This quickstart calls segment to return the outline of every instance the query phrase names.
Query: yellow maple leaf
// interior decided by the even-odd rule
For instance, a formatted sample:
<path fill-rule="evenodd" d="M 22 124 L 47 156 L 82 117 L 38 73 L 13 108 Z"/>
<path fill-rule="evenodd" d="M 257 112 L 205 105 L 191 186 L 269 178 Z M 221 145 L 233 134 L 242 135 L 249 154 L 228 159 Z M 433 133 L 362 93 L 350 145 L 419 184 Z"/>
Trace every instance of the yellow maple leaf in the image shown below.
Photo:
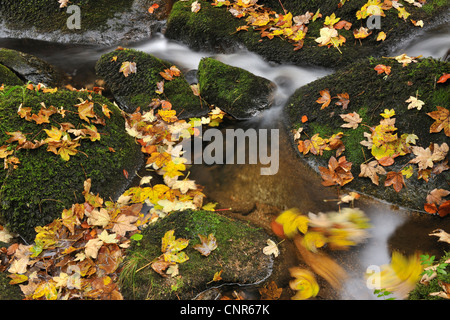
<path fill-rule="evenodd" d="M 91 101 L 86 100 L 74 106 L 78 107 L 79 117 L 89 123 L 90 122 L 89 118 L 96 118 L 96 115 L 94 111 L 94 103 Z"/>

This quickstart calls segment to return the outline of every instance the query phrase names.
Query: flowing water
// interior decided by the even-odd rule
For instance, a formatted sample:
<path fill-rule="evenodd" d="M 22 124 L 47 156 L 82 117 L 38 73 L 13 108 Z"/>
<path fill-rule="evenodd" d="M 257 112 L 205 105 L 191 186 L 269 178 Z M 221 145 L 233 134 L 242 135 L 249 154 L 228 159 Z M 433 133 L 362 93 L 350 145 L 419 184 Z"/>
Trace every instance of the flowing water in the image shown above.
<path fill-rule="evenodd" d="M 149 53 L 178 65 L 187 74 L 196 69 L 201 58 L 210 56 L 230 65 L 240 67 L 274 82 L 278 86 L 274 106 L 251 120 L 234 123 L 230 127 L 244 129 L 253 128 L 280 129 L 280 153 L 279 170 L 275 175 L 260 175 L 260 165 L 193 165 L 190 177 L 206 187 L 204 191 L 210 200 L 218 202 L 222 208 L 231 208 L 242 217 L 267 229 L 270 221 L 280 210 L 295 207 L 306 213 L 336 211 L 338 207 L 335 201 L 323 201 L 336 198 L 335 189 L 322 187 L 320 177 L 298 158 L 282 123 L 282 108 L 287 99 L 300 87 L 333 71 L 320 68 L 304 68 L 288 65 L 278 65 L 269 63 L 257 55 L 244 50 L 230 54 L 214 54 L 203 52 L 195 52 L 183 45 L 169 41 L 161 35 L 156 35 L 151 39 L 137 43 L 123 45 Z M 344 267 L 350 276 L 342 289 L 334 296 L 324 296 L 341 299 L 374 299 L 373 290 L 367 287 L 364 273 L 369 266 L 378 266 L 389 263 L 392 250 L 398 250 L 409 255 L 418 251 L 440 256 L 447 248 L 428 234 L 438 227 L 450 232 L 450 220 L 417 214 L 371 198 L 363 197 L 355 204 L 367 214 L 371 221 L 370 237 L 366 243 L 347 251 L 329 253 L 333 258 Z M 114 49 L 114 47 L 50 43 L 42 40 L 18 39 L 0 39 L 0 46 L 18 50 L 40 57 L 69 74 L 75 87 L 93 86 L 95 79 L 94 65 L 101 55 Z M 446 24 L 425 31 L 413 40 L 399 44 L 391 54 L 405 53 L 409 55 L 442 58 L 450 47 L 450 26 Z M 289 256 L 285 262 L 285 269 L 298 263 Z"/>

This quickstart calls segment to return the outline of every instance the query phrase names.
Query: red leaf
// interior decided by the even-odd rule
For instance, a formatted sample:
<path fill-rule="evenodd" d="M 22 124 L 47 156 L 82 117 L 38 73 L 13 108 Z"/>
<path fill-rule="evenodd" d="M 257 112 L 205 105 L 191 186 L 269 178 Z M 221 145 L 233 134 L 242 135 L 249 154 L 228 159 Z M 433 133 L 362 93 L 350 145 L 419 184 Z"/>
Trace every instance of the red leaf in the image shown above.
<path fill-rule="evenodd" d="M 128 179 L 129 175 L 127 170 L 123 169 L 123 173 L 126 179 Z"/>
<path fill-rule="evenodd" d="M 450 78 L 450 74 L 448 73 L 443 74 L 438 80 L 437 83 L 444 83 Z"/>
<path fill-rule="evenodd" d="M 154 10 L 160 7 L 159 6 L 159 5 L 155 3 L 154 5 L 153 3 L 153 5 L 149 7 L 148 12 L 150 13 L 154 13 Z"/>
<path fill-rule="evenodd" d="M 424 206 L 425 211 L 431 214 L 433 214 L 437 213 L 438 210 L 436 205 L 433 203 L 434 204 L 426 203 Z"/>
<path fill-rule="evenodd" d="M 279 237 L 284 239 L 285 237 L 286 239 L 286 235 L 284 234 L 283 225 L 279 223 L 274 220 L 270 223 L 270 224 L 272 231 Z"/>
<path fill-rule="evenodd" d="M 448 200 L 440 205 L 439 208 L 438 213 L 440 217 L 444 217 L 450 213 L 450 200 Z"/>

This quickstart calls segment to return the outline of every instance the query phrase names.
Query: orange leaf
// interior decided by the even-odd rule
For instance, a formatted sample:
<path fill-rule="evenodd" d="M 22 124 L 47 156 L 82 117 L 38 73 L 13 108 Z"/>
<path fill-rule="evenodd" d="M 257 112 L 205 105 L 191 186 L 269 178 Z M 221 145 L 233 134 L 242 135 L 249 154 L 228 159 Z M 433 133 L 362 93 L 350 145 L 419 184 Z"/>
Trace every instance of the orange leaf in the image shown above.
<path fill-rule="evenodd" d="M 426 203 L 424 206 L 425 211 L 431 214 L 433 214 L 437 213 L 438 210 L 436 205 L 433 203 L 434 204 Z"/>
<path fill-rule="evenodd" d="M 445 73 L 438 79 L 437 83 L 444 83 L 450 78 L 450 74 L 449 73 Z"/>
<path fill-rule="evenodd" d="M 156 3 L 152 5 L 148 8 L 148 12 L 152 14 L 153 12 L 154 14 L 154 10 L 158 8 L 159 8 L 159 4 L 156 4 Z"/>
<path fill-rule="evenodd" d="M 325 108 L 329 105 L 331 101 L 331 97 L 330 93 L 328 89 L 324 89 L 326 90 L 321 90 L 320 93 L 321 97 L 315 101 L 318 102 L 316 103 L 322 104 L 321 109 L 321 110 Z"/>
<path fill-rule="evenodd" d="M 304 123 L 308 121 L 308 117 L 305 115 L 304 114 L 301 118 L 301 122 Z"/>
<path fill-rule="evenodd" d="M 450 213 L 450 200 L 448 200 L 440 205 L 439 208 L 438 213 L 440 217 L 444 217 Z"/>
<path fill-rule="evenodd" d="M 389 66 L 384 65 L 380 64 L 378 65 L 373 69 L 376 70 L 378 74 L 380 74 L 384 72 L 385 73 L 387 74 L 385 75 L 389 75 L 391 72 L 391 67 Z"/>
<path fill-rule="evenodd" d="M 426 114 L 435 120 L 435 122 L 431 125 L 430 129 L 430 133 L 437 133 L 443 130 L 444 130 L 445 135 L 450 137 L 450 112 L 448 109 L 438 106 L 437 107 L 436 106 L 437 110 Z"/>

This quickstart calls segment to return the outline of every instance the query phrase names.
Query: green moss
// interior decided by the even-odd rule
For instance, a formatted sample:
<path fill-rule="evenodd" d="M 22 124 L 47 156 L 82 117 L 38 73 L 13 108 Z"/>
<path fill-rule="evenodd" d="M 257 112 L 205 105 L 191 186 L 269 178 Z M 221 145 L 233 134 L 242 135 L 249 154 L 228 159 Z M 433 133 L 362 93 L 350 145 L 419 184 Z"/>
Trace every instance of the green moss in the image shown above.
<path fill-rule="evenodd" d="M 358 178 L 361 163 L 373 159 L 371 151 L 359 143 L 365 141 L 364 132 L 370 132 L 369 127 L 377 126 L 382 118 L 380 114 L 386 109 L 394 109 L 398 136 L 405 134 L 414 134 L 419 137 L 417 145 L 427 148 L 432 143 L 448 142 L 448 138 L 443 132 L 430 134 L 429 129 L 434 120 L 426 114 L 436 110 L 437 105 L 447 105 L 449 97 L 448 83 L 436 84 L 436 79 L 450 70 L 449 63 L 432 59 L 421 59 L 404 67 L 394 59 L 369 58 L 348 66 L 333 74 L 317 80 L 297 90 L 287 103 L 285 109 L 290 128 L 304 127 L 304 132 L 309 138 L 318 132 L 322 138 L 327 138 L 341 130 L 344 134 L 343 140 L 346 150 L 343 155 L 352 163 L 352 172 L 355 179 L 347 186 L 351 189 L 359 190 L 384 200 L 417 210 L 423 210 L 426 194 L 434 188 L 445 188 L 449 173 L 445 171 L 432 179 L 427 183 L 417 179 L 417 174 L 406 181 L 407 187 L 397 194 L 392 188 L 384 188 L 384 176 L 380 176 L 380 187 L 373 185 L 368 178 Z M 316 101 L 320 96 L 319 91 L 329 89 L 332 98 L 340 93 L 348 93 L 350 98 L 348 110 L 334 104 L 337 100 L 333 98 L 329 106 L 322 110 Z M 340 127 L 344 123 L 339 114 L 357 112 L 363 119 L 362 124 L 355 130 Z M 416 94 L 425 104 L 421 110 L 408 109 L 405 101 Z M 397 171 L 407 164 L 411 157 L 405 156 L 395 158 L 395 167 L 385 168 L 389 171 Z M 374 68 L 378 64 L 390 65 L 392 69 L 390 76 L 378 75 Z M 314 157 L 318 165 L 326 166 L 329 158 L 335 152 L 326 152 L 321 158 Z M 302 115 L 306 115 L 310 121 L 304 124 L 299 123 Z"/>
<path fill-rule="evenodd" d="M 0 87 L 2 84 L 6 85 L 10 85 L 14 86 L 15 85 L 19 85 L 23 83 L 20 79 L 20 78 L 16 76 L 13 72 L 4 66 L 0 64 Z"/>
<path fill-rule="evenodd" d="M 251 117 L 253 112 L 268 108 L 271 103 L 271 94 L 274 87 L 270 80 L 256 76 L 249 72 L 243 69 L 227 65 L 212 58 L 204 58 L 199 62 L 198 73 L 199 85 L 202 96 L 209 103 L 217 106 L 238 119 Z"/>
<path fill-rule="evenodd" d="M 397 10 L 393 9 L 386 11 L 386 16 L 381 18 L 382 30 L 388 35 L 385 41 L 376 41 L 378 31 L 374 30 L 372 35 L 360 41 L 355 39 L 352 30 L 339 29 L 339 33 L 346 38 L 346 43 L 339 48 L 341 52 L 335 48 L 319 47 L 315 39 L 318 38 L 326 16 L 335 13 L 337 17 L 350 22 L 355 26 L 365 26 L 365 21 L 356 19 L 356 12 L 368 1 L 364 0 L 354 0 L 346 2 L 342 7 L 338 9 L 338 2 L 334 0 L 306 1 L 297 0 L 284 2 L 284 7 L 294 15 L 302 15 L 307 11 L 316 12 L 319 8 L 324 17 L 308 24 L 308 31 L 302 49 L 295 51 L 293 45 L 287 41 L 278 37 L 271 39 L 261 37 L 259 32 L 251 28 L 247 31 L 236 32 L 236 28 L 246 24 L 244 18 L 240 19 L 232 17 L 225 7 L 216 8 L 211 6 L 209 2 L 200 1 L 202 8 L 198 13 L 192 13 L 190 9 L 191 1 L 180 1 L 175 4 L 168 21 L 166 37 L 185 42 L 192 48 L 219 52 L 232 50 L 237 47 L 243 46 L 271 61 L 299 65 L 317 65 L 337 69 L 363 58 L 373 55 L 381 56 L 389 54 L 389 46 L 394 45 L 405 36 L 418 30 L 410 22 L 399 18 Z M 426 23 L 431 21 L 437 16 L 444 13 L 443 8 L 448 6 L 448 1 L 441 8 L 433 8 L 431 13 L 408 4 L 406 9 L 412 14 L 409 18 L 417 21 L 422 20 Z M 278 0 L 267 0 L 259 2 L 272 8 L 281 14 L 283 11 Z"/>
<path fill-rule="evenodd" d="M 128 50 L 114 51 L 104 55 L 100 58 L 96 65 L 96 72 L 99 77 L 103 79 L 122 107 L 128 111 L 134 111 L 138 106 L 143 110 L 149 110 L 148 105 L 156 98 L 168 100 L 172 103 L 173 109 L 177 111 L 177 115 L 184 117 L 188 117 L 204 115 L 208 112 L 208 109 L 202 105 L 200 98 L 194 95 L 192 90 L 187 82 L 182 75 L 178 77 L 174 77 L 173 80 L 164 82 L 164 93 L 160 95 L 155 92 L 157 89 L 157 83 L 164 80 L 160 73 L 166 69 L 170 68 L 173 64 L 155 57 L 149 54 L 135 50 L 127 49 Z M 119 71 L 122 63 L 127 61 L 135 62 L 137 67 L 136 73 L 130 74 L 127 78 Z M 117 61 L 112 61 L 113 57 L 117 57 Z"/>
<path fill-rule="evenodd" d="M 76 5 L 80 7 L 81 11 L 81 22 L 82 26 L 81 30 L 69 30 L 67 27 L 67 19 L 71 16 L 67 12 L 67 8 L 60 8 L 57 2 L 49 0 L 6 0 L 2 2 L 3 19 L 8 22 L 9 26 L 20 29 L 25 27 L 28 28 L 34 27 L 41 32 L 49 32 L 57 30 L 64 32 L 82 32 L 88 30 L 104 30 L 108 28 L 106 23 L 108 19 L 113 18 L 116 13 L 125 12 L 131 9 L 132 0 L 120 0 L 111 2 L 107 0 L 72 0 L 69 5 Z"/>
<path fill-rule="evenodd" d="M 227 282 L 233 282 L 250 283 L 267 272 L 263 267 L 269 258 L 261 254 L 260 246 L 264 244 L 267 237 L 264 232 L 245 223 L 232 220 L 214 213 L 205 211 L 185 211 L 172 214 L 145 229 L 139 247 L 136 243 L 128 251 L 125 263 L 126 276 L 122 276 L 122 286 L 121 291 L 126 299 L 191 299 L 199 292 L 207 288 L 207 284 L 213 277 L 216 272 L 223 270 L 222 278 Z M 181 277 L 173 278 L 164 278 L 157 274 L 148 266 L 136 273 L 132 270 L 137 270 L 161 255 L 161 240 L 165 233 L 173 229 L 176 238 L 182 238 L 189 239 L 189 245 L 184 251 L 190 259 L 178 265 Z M 218 247 L 207 257 L 203 256 L 193 248 L 199 241 L 198 234 L 207 235 L 211 233 L 216 237 Z"/>
<path fill-rule="evenodd" d="M 92 191 L 99 194 L 106 199 L 117 197 L 128 182 L 121 171 L 135 172 L 143 159 L 137 144 L 124 131 L 124 121 L 119 109 L 102 96 L 92 94 L 92 99 L 95 103 L 94 109 L 97 115 L 102 115 L 101 106 L 105 103 L 112 112 L 111 119 L 105 118 L 106 126 L 96 125 L 101 137 L 99 141 L 82 140 L 79 152 L 67 161 L 62 160 L 60 156 L 47 151 L 45 146 L 32 150 L 17 149 L 15 155 L 21 162 L 17 169 L 1 170 L 0 176 L 2 183 L 0 196 L 2 201 L 1 217 L 11 232 L 17 232 L 30 241 L 34 238 L 34 227 L 47 224 L 60 216 L 62 210 L 84 199 L 82 193 L 84 180 L 92 178 Z M 0 145 L 5 145 L 9 137 L 5 132 L 22 131 L 31 141 L 44 139 L 48 137 L 43 129 L 50 129 L 52 125 L 58 127 L 62 122 L 71 123 L 77 128 L 82 128 L 82 123 L 77 114 L 77 109 L 74 105 L 88 98 L 89 93 L 61 91 L 53 94 L 46 94 L 33 91 L 17 86 L 7 97 L 0 97 L 0 110 L 1 124 Z M 17 112 L 18 106 L 31 107 L 34 114 L 40 110 L 42 101 L 47 106 L 64 107 L 67 111 L 64 119 L 57 113 L 50 117 L 51 124 L 38 125 L 20 118 Z M 116 151 L 111 153 L 110 147 Z"/>
<path fill-rule="evenodd" d="M 0 272 L 0 301 L 3 300 L 22 300 L 24 297 L 18 285 L 10 285 L 9 283 L 11 280 L 6 272 Z"/>

